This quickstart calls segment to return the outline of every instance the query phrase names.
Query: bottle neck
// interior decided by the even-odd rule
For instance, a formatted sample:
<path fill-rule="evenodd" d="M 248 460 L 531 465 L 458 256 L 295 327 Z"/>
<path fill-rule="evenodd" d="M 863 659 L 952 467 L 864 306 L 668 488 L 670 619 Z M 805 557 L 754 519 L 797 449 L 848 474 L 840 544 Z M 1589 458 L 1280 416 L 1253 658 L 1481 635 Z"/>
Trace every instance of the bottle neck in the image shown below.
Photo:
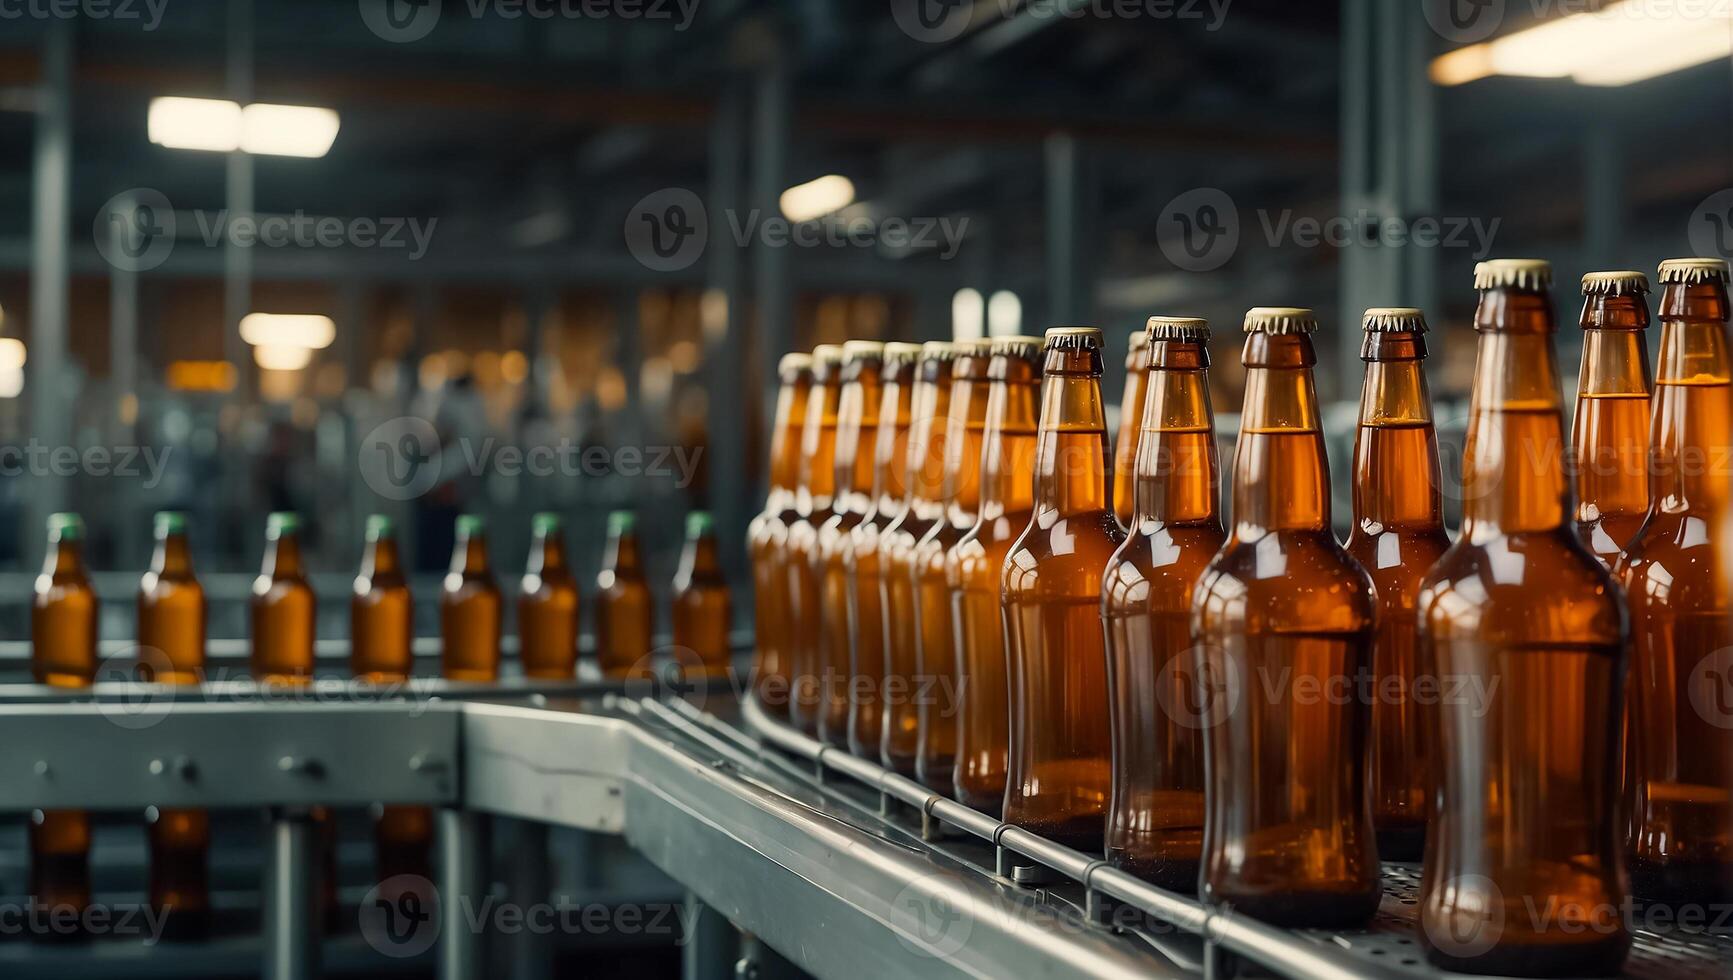
<path fill-rule="evenodd" d="M 1028 475 L 1035 471 L 1040 387 L 1039 368 L 1019 358 L 1006 358 L 1005 377 L 991 382 L 988 396 L 982 467 L 980 516 L 984 519 L 995 519 L 1005 514 L 1027 511 L 1033 508 L 1033 482 Z"/>
<path fill-rule="evenodd" d="M 837 414 L 840 395 L 839 387 L 833 379 L 815 385 L 808 399 L 800 446 L 800 480 L 796 494 L 804 511 L 829 509 L 836 489 L 834 466 Z"/>
<path fill-rule="evenodd" d="M 303 575 L 300 543 L 298 533 L 282 533 L 274 540 L 268 543 L 263 565 L 264 574 L 272 578 L 297 578 Z"/>
<path fill-rule="evenodd" d="M 174 533 L 157 539 L 150 566 L 150 570 L 161 578 L 190 578 L 193 574 L 189 543 L 184 533 Z"/>
<path fill-rule="evenodd" d="M 811 383 L 803 377 L 782 385 L 777 398 L 770 448 L 770 490 L 773 497 L 782 499 L 794 496 L 800 481 L 800 455 L 803 424 Z"/>
<path fill-rule="evenodd" d="M 1717 319 L 1674 319 L 1663 319 L 1653 415 L 1653 472 L 1651 486 L 1653 506 L 1667 512 L 1690 511 L 1707 514 L 1733 505 L 1733 480 L 1725 454 L 1733 424 L 1733 363 L 1730 359 L 1727 323 Z"/>
<path fill-rule="evenodd" d="M 84 572 L 82 556 L 82 542 L 75 538 L 62 538 L 52 541 L 45 558 L 43 573 L 56 576 L 82 576 Z"/>
<path fill-rule="evenodd" d="M 1133 489 L 1136 520 L 1141 525 L 1185 525 L 1217 523 L 1220 473 L 1206 373 L 1208 360 L 1206 347 L 1192 342 L 1158 341 L 1149 353 L 1151 367 L 1146 377 L 1147 387 L 1133 467 Z"/>
<path fill-rule="evenodd" d="M 459 534 L 448 569 L 450 573 L 468 576 L 485 575 L 489 570 L 486 535 L 479 534 Z"/>
<path fill-rule="evenodd" d="M 945 374 L 931 381 L 923 379 L 917 388 L 915 403 L 912 410 L 912 432 L 909 443 L 908 469 L 911 505 L 922 519 L 932 520 L 941 515 L 943 508 L 943 480 L 945 439 L 953 385 L 947 366 Z"/>
<path fill-rule="evenodd" d="M 1605 513 L 1641 514 L 1648 508 L 1649 478 L 1647 435 L 1650 422 L 1649 366 L 1643 331 L 1638 327 L 1585 328 L 1573 433 L 1573 454 L 1577 480 L 1579 520 Z M 1612 300 L 1631 301 L 1633 297 L 1590 297 L 1596 307 Z"/>
<path fill-rule="evenodd" d="M 958 375 L 953 384 L 951 403 L 947 421 L 943 483 L 941 494 L 946 502 L 948 515 L 954 525 L 971 526 L 980 507 L 982 450 L 990 390 L 986 372 L 989 362 L 986 357 L 965 357 L 958 362 Z"/>
<path fill-rule="evenodd" d="M 695 539 L 688 538 L 683 547 L 677 577 L 680 582 L 687 583 L 696 580 L 706 580 L 713 581 L 721 577 L 718 547 L 715 536 L 707 534 Z"/>
<path fill-rule="evenodd" d="M 867 514 L 872 508 L 876 472 L 874 455 L 866 448 L 876 445 L 881 396 L 878 366 L 874 365 L 843 385 L 839 399 L 834 478 L 842 504 L 836 509 Z"/>
<path fill-rule="evenodd" d="M 604 556 L 604 568 L 613 572 L 618 576 L 635 576 L 641 573 L 641 559 L 639 543 L 635 532 L 611 537 Z"/>
<path fill-rule="evenodd" d="M 1522 309 L 1517 319 L 1529 329 L 1481 331 L 1464 462 L 1464 535 L 1475 541 L 1499 534 L 1559 529 L 1571 514 L 1570 495 L 1562 463 L 1563 434 L 1557 367 L 1549 329 L 1532 329 L 1538 321 L 1533 309 Z M 1506 298 L 1506 306 L 1515 299 L 1546 300 L 1530 293 Z"/>
<path fill-rule="evenodd" d="M 1389 527 L 1442 528 L 1439 452 L 1428 387 L 1423 369 L 1425 346 L 1419 335 L 1409 332 L 1368 333 L 1363 353 L 1366 363 L 1355 449 L 1355 474 L 1351 493 L 1356 524 L 1364 530 L 1378 531 Z"/>
<path fill-rule="evenodd" d="M 562 536 L 557 532 L 552 533 L 538 532 L 534 539 L 527 564 L 527 573 L 544 577 L 566 574 L 568 570 L 565 547 Z"/>
<path fill-rule="evenodd" d="M 883 386 L 874 453 L 875 475 L 873 494 L 878 503 L 879 513 L 886 515 L 894 514 L 904 501 L 909 490 L 908 450 L 913 389 L 912 378 L 906 376 L 889 378 Z"/>
<path fill-rule="evenodd" d="M 361 567 L 361 577 L 368 578 L 397 574 L 401 571 L 396 540 L 391 537 L 379 537 L 370 541 L 364 551 Z"/>
<path fill-rule="evenodd" d="M 1101 366 L 1099 351 L 1054 349 L 1046 354 L 1036 454 L 1034 506 L 1036 521 L 1069 516 L 1111 511 L 1107 461 L 1109 450 L 1100 388 Z"/>
<path fill-rule="evenodd" d="M 1316 359 L 1311 337 L 1300 334 L 1278 335 L 1255 333 L 1248 335 L 1241 362 L 1246 366 L 1245 399 L 1235 457 L 1233 493 L 1236 534 L 1245 539 L 1276 531 L 1304 531 L 1330 533 L 1331 513 L 1328 466 L 1312 369 Z"/>

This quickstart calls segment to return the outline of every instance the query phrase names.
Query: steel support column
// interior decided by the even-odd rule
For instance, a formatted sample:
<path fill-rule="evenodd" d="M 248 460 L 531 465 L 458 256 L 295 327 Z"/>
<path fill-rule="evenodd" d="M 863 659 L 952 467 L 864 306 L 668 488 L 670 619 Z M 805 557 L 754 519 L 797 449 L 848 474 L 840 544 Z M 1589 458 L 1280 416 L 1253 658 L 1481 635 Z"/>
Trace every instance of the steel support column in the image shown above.
<path fill-rule="evenodd" d="M 741 249 L 729 232 L 729 214 L 740 209 L 744 175 L 744 129 L 747 93 L 741 79 L 731 79 L 721 91 L 710 132 L 710 173 L 706 205 L 711 231 L 707 251 L 707 287 L 701 308 L 708 404 L 708 506 L 715 516 L 725 568 L 731 581 L 745 581 L 743 530 L 749 517 L 749 501 L 758 497 L 760 466 L 748 466 L 746 432 L 768 416 L 764 411 L 752 411 L 754 400 L 747 398 L 748 350 L 740 326 L 744 321 Z"/>
<path fill-rule="evenodd" d="M 267 980 L 307 980 L 318 975 L 319 933 L 316 928 L 314 870 L 317 864 L 313 850 L 314 830 L 310 814 L 303 808 L 285 808 L 272 811 L 270 818 L 267 878 L 264 913 L 264 962 L 262 971 Z"/>
<path fill-rule="evenodd" d="M 437 955 L 437 976 L 442 980 L 465 980 L 486 975 L 487 963 L 485 933 L 471 922 L 488 890 L 487 859 L 489 850 L 488 817 L 478 812 L 442 807 L 438 812 L 439 886 L 441 925 Z"/>
<path fill-rule="evenodd" d="M 788 74 L 780 52 L 771 52 L 755 79 L 752 127 L 753 147 L 751 202 L 763 218 L 780 215 L 780 194 L 788 186 L 787 169 L 789 115 Z M 761 240 L 752 247 L 753 295 L 757 310 L 762 405 L 771 405 L 775 397 L 776 361 L 794 347 L 796 340 L 791 321 L 792 298 L 789 294 L 788 247 L 767 247 Z M 727 230 L 726 216 L 711 216 L 711 239 Z"/>
<path fill-rule="evenodd" d="M 240 321 L 251 309 L 251 289 L 253 278 L 253 257 L 250 248 L 241 246 L 231 233 L 226 239 L 224 249 L 224 321 L 223 348 L 225 357 L 234 366 L 236 378 L 235 394 L 243 397 L 251 390 L 252 364 L 248 348 L 238 335 Z M 230 0 L 228 10 L 228 34 L 226 88 L 229 98 L 243 105 L 252 102 L 254 85 L 253 0 Z M 249 220 L 255 209 L 254 160 L 250 154 L 238 151 L 229 154 L 226 163 L 225 198 L 228 228 L 232 230 L 234 222 Z"/>
<path fill-rule="evenodd" d="M 693 892 L 688 892 L 684 900 L 688 912 L 686 922 L 688 931 L 682 938 L 682 980 L 729 980 L 733 977 L 740 954 L 740 935 L 727 918 L 703 902 Z"/>
<path fill-rule="evenodd" d="M 1044 145 L 1047 278 L 1047 325 L 1088 324 L 1093 314 L 1088 294 L 1090 288 L 1083 273 L 1081 250 L 1087 233 L 1086 198 L 1080 148 L 1075 137 L 1067 133 L 1056 133 L 1048 137 Z"/>
<path fill-rule="evenodd" d="M 73 24 L 58 18 L 47 26 L 43 51 L 35 134 L 33 174 L 33 259 L 31 273 L 31 328 L 26 360 L 31 433 L 40 445 L 54 449 L 71 445 L 71 411 L 65 383 L 69 321 L 71 189 Z M 45 471 L 30 476 L 28 519 L 23 538 L 30 563 L 40 557 L 43 537 L 40 531 L 47 514 L 64 509 L 67 494 L 64 479 Z"/>

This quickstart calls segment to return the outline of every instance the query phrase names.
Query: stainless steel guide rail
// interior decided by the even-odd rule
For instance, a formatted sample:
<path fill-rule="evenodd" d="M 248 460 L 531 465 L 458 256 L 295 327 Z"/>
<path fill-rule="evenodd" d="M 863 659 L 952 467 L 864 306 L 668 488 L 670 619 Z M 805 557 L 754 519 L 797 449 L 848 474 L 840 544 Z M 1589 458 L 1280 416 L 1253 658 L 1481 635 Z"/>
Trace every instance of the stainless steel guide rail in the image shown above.
<path fill-rule="evenodd" d="M 336 681 L 317 685 L 315 698 L 273 700 L 251 684 L 212 684 L 160 706 L 145 685 L 105 685 L 67 693 L 25 684 L 0 687 L 0 811 L 40 807 L 137 808 L 149 804 L 265 807 L 273 814 L 271 865 L 291 888 L 266 895 L 264 967 L 273 978 L 316 976 L 317 937 L 290 869 L 308 860 L 302 815 L 309 804 L 357 804 L 386 799 L 439 806 L 441 926 L 435 958 L 447 978 L 478 975 L 484 937 L 463 925 L 462 902 L 486 892 L 485 843 L 493 815 L 620 836 L 706 905 L 801 967 L 820 976 L 1216 976 L 1269 974 L 1307 978 L 1438 977 L 1421 955 L 1412 914 L 1417 875 L 1411 866 L 1386 866 L 1384 907 L 1367 929 L 1346 932 L 1288 931 L 1203 906 L 932 793 L 921 785 L 778 725 L 721 686 L 666 701 L 616 683 L 461 685 L 419 681 L 386 697 L 376 688 Z M 1674 930 L 1639 933 L 1627 976 L 1680 980 L 1733 976 L 1733 934 Z"/>

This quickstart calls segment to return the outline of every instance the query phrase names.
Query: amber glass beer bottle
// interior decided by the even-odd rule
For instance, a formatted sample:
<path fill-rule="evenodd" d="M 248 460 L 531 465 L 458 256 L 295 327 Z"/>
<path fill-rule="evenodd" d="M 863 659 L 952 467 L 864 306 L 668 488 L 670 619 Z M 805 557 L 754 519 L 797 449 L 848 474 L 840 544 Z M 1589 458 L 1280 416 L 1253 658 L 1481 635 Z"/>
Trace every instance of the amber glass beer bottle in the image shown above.
<path fill-rule="evenodd" d="M 849 609 L 851 641 L 848 744 L 850 752 L 862 758 L 876 759 L 880 750 L 884 703 L 881 696 L 886 669 L 884 621 L 881 600 L 883 580 L 879 551 L 883 534 L 907 507 L 908 480 L 908 448 L 915 367 L 922 348 L 917 344 L 892 342 L 884 344 L 878 426 L 873 452 L 875 474 L 872 514 L 853 529 L 846 555 L 850 601 Z"/>
<path fill-rule="evenodd" d="M 842 347 L 822 344 L 813 350 L 813 387 L 808 398 L 800 445 L 800 482 L 797 488 L 798 519 L 789 525 L 786 554 L 789 619 L 790 723 L 807 734 L 817 736 L 821 704 L 820 677 L 821 585 L 816 570 L 819 531 L 834 514 L 836 433 L 841 386 Z"/>
<path fill-rule="evenodd" d="M 256 680 L 269 683 L 300 685 L 312 682 L 315 665 L 315 596 L 304 575 L 300 542 L 301 521 L 297 514 L 280 512 L 268 515 L 266 532 L 267 544 L 261 574 L 252 582 L 252 622 L 251 673 Z"/>
<path fill-rule="evenodd" d="M 916 544 L 945 516 L 942 494 L 944 448 L 957 348 L 947 341 L 923 344 L 911 409 L 911 433 L 908 443 L 909 500 L 899 517 L 880 535 L 881 603 L 886 661 L 880 755 L 882 764 L 900 774 L 915 778 L 919 749 L 919 700 L 924 694 L 919 661 L 914 562 Z"/>
<path fill-rule="evenodd" d="M 1601 975 L 1616 971 L 1630 942 L 1619 909 L 1624 890 L 1617 824 L 1619 719 L 1627 626 L 1625 606 L 1608 572 L 1578 539 L 1567 479 L 1548 264 L 1537 260 L 1493 260 L 1476 266 L 1478 351 L 1463 476 L 1464 520 L 1460 536 L 1425 578 L 1418 606 L 1425 661 L 1445 685 L 1437 708 L 1436 815 L 1429 828 L 1419 918 L 1431 961 L 1447 969 L 1496 974 Z"/>
<path fill-rule="evenodd" d="M 952 601 L 952 617 L 958 663 L 957 742 L 952 780 L 956 800 L 988 814 L 1000 814 L 1004 801 L 1009 733 L 1006 653 L 1000 599 L 1002 570 L 1007 552 L 1029 524 L 1032 512 L 1043 341 L 1040 337 L 1016 336 L 992 339 L 988 370 L 989 390 L 984 427 L 980 500 L 976 523 L 946 556 L 946 578 Z"/>
<path fill-rule="evenodd" d="M 1226 537 L 1219 512 L 1220 474 L 1207 376 L 1209 331 L 1202 318 L 1156 316 L 1148 321 L 1148 380 L 1134 466 L 1134 508 L 1129 533 L 1105 570 L 1102 596 L 1106 633 L 1113 767 L 1105 854 L 1113 865 L 1175 892 L 1196 890 L 1202 850 L 1205 784 L 1203 738 L 1193 685 L 1191 603 L 1199 577 Z"/>
<path fill-rule="evenodd" d="M 1135 511 L 1134 470 L 1150 362 L 1149 342 L 1146 330 L 1138 330 L 1131 334 L 1127 358 L 1125 363 L 1126 375 L 1121 401 L 1119 427 L 1115 441 L 1113 463 L 1113 504 L 1115 513 L 1122 526 L 1129 529 Z"/>
<path fill-rule="evenodd" d="M 812 357 L 807 353 L 784 354 L 778 368 L 780 387 L 774 413 L 769 456 L 769 488 L 764 509 L 749 525 L 747 536 L 754 586 L 755 659 L 751 686 L 759 706 L 773 718 L 786 720 L 789 707 L 788 629 L 790 612 L 787 595 L 786 549 L 788 526 L 799 517 L 796 492 L 800 481 L 801 436 L 812 378 Z"/>
<path fill-rule="evenodd" d="M 1633 638 L 1626 798 L 1632 822 L 1629 852 L 1632 889 L 1639 899 L 1654 903 L 1724 908 L 1733 901 L 1733 805 L 1729 801 L 1733 756 L 1733 649 L 1728 646 L 1733 607 L 1725 581 L 1718 578 L 1716 549 L 1728 547 L 1733 486 L 1728 450 L 1733 424 L 1733 359 L 1728 346 L 1728 266 L 1722 259 L 1674 259 L 1660 265 L 1662 331 L 1653 424 L 1653 500 L 1645 523 L 1615 567 L 1629 597 Z"/>
<path fill-rule="evenodd" d="M 392 683 L 407 679 L 413 673 L 413 601 L 401 567 L 393 522 L 387 516 L 375 514 L 368 516 L 365 527 L 365 541 L 359 571 L 353 583 L 351 602 L 351 671 L 356 678 L 378 683 Z"/>
<path fill-rule="evenodd" d="M 1424 575 L 1450 545 L 1442 517 L 1440 458 L 1424 370 L 1426 322 L 1421 311 L 1409 308 L 1373 308 L 1364 312 L 1362 358 L 1367 363 L 1355 447 L 1352 493 L 1354 525 L 1345 547 L 1373 578 L 1378 602 L 1371 679 L 1370 794 L 1378 854 L 1385 860 L 1418 861 L 1421 857 L 1429 811 L 1430 750 L 1422 724 L 1423 712 L 1438 693 L 1434 678 L 1421 678 L 1416 604 Z"/>
<path fill-rule="evenodd" d="M 731 598 L 720 560 L 713 519 L 708 512 L 698 511 L 689 514 L 686 521 L 686 538 L 673 584 L 672 605 L 673 640 L 683 656 L 694 659 L 681 664 L 689 676 L 726 677 L 732 664 L 729 637 L 731 626 Z"/>
<path fill-rule="evenodd" d="M 579 592 L 567 560 L 563 521 L 557 513 L 538 513 L 532 520 L 532 539 L 526 571 L 521 581 L 517 606 L 520 664 L 525 677 L 543 680 L 570 680 L 575 674 L 579 628 Z"/>
<path fill-rule="evenodd" d="M 917 693 L 917 778 L 934 791 L 952 796 L 957 724 L 961 687 L 946 561 L 951 548 L 972 528 L 978 516 L 982 451 L 989 389 L 990 342 L 984 339 L 955 342 L 958 357 L 953 364 L 951 397 L 945 425 L 940 496 L 944 506 L 943 519 L 936 521 L 917 542 L 913 557 L 916 597 L 917 674 L 923 687 Z"/>
<path fill-rule="evenodd" d="M 607 543 L 602 571 L 598 574 L 596 620 L 598 663 L 604 677 L 612 679 L 646 679 L 654 676 L 652 657 L 654 610 L 642 559 L 634 512 L 622 510 L 609 513 Z"/>
<path fill-rule="evenodd" d="M 479 515 L 465 514 L 457 518 L 454 550 L 440 593 L 439 606 L 442 640 L 442 677 L 452 681 L 489 682 L 497 680 L 500 661 L 501 595 L 490 570 L 485 522 Z"/>
<path fill-rule="evenodd" d="M 1002 582 L 1009 679 L 1010 742 L 1003 819 L 1082 852 L 1102 852 L 1110 782 L 1110 745 L 1104 628 L 1100 613 L 1103 571 L 1125 537 L 1112 510 L 1108 440 L 1100 388 L 1102 334 L 1094 327 L 1058 327 L 1047 330 L 1032 519 L 1007 556 Z"/>
<path fill-rule="evenodd" d="M 1647 277 L 1639 271 L 1593 272 L 1582 278 L 1584 301 L 1581 317 L 1583 348 L 1573 431 L 1573 444 L 1577 494 L 1576 525 L 1584 542 L 1608 567 L 1641 526 L 1649 509 L 1649 467 L 1651 383 L 1645 335 L 1649 322 Z"/>
<path fill-rule="evenodd" d="M 63 688 L 85 687 L 93 683 L 97 669 L 98 600 L 87 576 L 82 557 L 83 521 L 77 514 L 51 514 L 47 523 L 48 546 L 43 570 L 35 582 L 31 611 L 33 679 L 38 683 Z M 31 887 L 36 903 L 54 915 L 81 917 L 91 900 L 89 857 L 91 834 L 88 813 L 74 810 L 34 810 L 29 824 Z"/>
<path fill-rule="evenodd" d="M 1315 318 L 1309 309 L 1255 308 L 1244 319 L 1245 400 L 1233 466 L 1232 532 L 1199 581 L 1192 622 L 1199 641 L 1198 678 L 1210 696 L 1226 699 L 1204 724 L 1207 779 L 1201 898 L 1282 926 L 1328 928 L 1361 923 L 1372 915 L 1380 901 L 1380 874 L 1366 786 L 1366 739 L 1371 717 L 1357 685 L 1369 672 L 1376 600 L 1366 571 L 1338 543 L 1332 531 L 1328 466 L 1313 375 Z"/>
<path fill-rule="evenodd" d="M 139 671 L 144 681 L 171 684 L 197 684 L 203 679 L 206 655 L 207 607 L 204 593 L 193 572 L 185 516 L 174 512 L 157 513 L 154 523 L 155 546 L 149 570 L 143 575 L 137 599 L 138 640 L 140 648 Z M 149 892 L 151 906 L 159 912 L 171 911 L 165 923 L 180 935 L 196 935 L 207 929 L 209 912 L 208 853 L 210 838 L 208 814 L 205 810 L 154 807 L 147 811 L 150 858 Z"/>
<path fill-rule="evenodd" d="M 851 681 L 850 650 L 852 638 L 849 608 L 848 555 L 853 545 L 853 531 L 874 513 L 875 458 L 869 448 L 876 443 L 881 397 L 882 343 L 852 340 L 844 346 L 834 445 L 834 494 L 831 515 L 820 528 L 815 543 L 812 573 L 819 584 L 818 633 L 818 687 L 817 738 L 829 744 L 842 746 L 847 744 Z"/>

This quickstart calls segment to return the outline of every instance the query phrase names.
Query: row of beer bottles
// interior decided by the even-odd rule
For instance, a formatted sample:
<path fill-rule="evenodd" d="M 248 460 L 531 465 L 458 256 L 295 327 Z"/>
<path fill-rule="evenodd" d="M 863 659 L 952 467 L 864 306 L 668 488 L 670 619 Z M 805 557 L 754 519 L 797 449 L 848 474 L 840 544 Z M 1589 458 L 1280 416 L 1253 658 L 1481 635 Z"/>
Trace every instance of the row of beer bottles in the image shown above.
<path fill-rule="evenodd" d="M 1464 528 L 1453 545 L 1441 523 L 1439 458 L 1423 371 L 1425 322 L 1418 310 L 1368 310 L 1362 354 L 1367 366 L 1355 452 L 1354 529 L 1344 548 L 1330 530 L 1328 471 L 1312 374 L 1314 317 L 1302 309 L 1254 309 L 1245 320 L 1246 401 L 1235 458 L 1232 528 L 1217 513 L 1218 472 L 1206 385 L 1207 329 L 1199 319 L 1153 317 L 1133 371 L 1142 374 L 1126 528 L 1112 511 L 1098 331 L 1081 327 L 962 345 L 856 344 L 785 358 L 772 452 L 772 496 L 751 531 L 760 629 L 756 695 L 770 713 L 988 811 L 1149 878 L 1280 924 L 1326 926 L 1364 921 L 1379 903 L 1378 856 L 1426 859 L 1421 919 L 1434 961 L 1478 972 L 1582 972 L 1615 968 L 1629 942 L 1623 914 L 1628 863 L 1641 898 L 1675 903 L 1725 901 L 1733 873 L 1730 711 L 1714 716 L 1715 651 L 1728 641 L 1727 588 L 1713 553 L 1728 530 L 1726 263 L 1675 259 L 1661 266 L 1663 334 L 1648 448 L 1635 453 L 1652 492 L 1638 526 L 1608 527 L 1609 498 L 1584 466 L 1643 423 L 1611 424 L 1601 412 L 1648 385 L 1640 352 L 1645 276 L 1621 272 L 1584 277 L 1585 362 L 1574 453 L 1565 446 L 1546 263 L 1504 259 L 1477 267 L 1479 352 L 1463 481 Z M 1590 552 L 1598 533 L 1624 544 L 1609 569 Z"/>

